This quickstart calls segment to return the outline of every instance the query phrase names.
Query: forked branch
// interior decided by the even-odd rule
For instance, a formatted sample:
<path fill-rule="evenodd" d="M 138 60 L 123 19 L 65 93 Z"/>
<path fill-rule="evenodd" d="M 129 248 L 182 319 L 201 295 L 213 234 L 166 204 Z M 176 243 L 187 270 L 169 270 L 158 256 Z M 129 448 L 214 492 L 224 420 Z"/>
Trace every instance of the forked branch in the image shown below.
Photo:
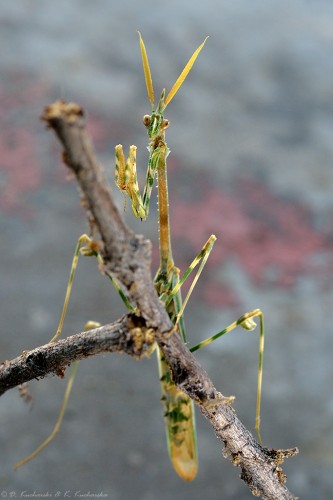
<path fill-rule="evenodd" d="M 106 348 L 104 327 L 77 335 L 34 350 L 0 367 L 0 389 L 6 385 L 3 376 L 7 377 L 7 389 L 10 372 L 18 374 L 24 363 L 29 365 L 16 382 L 20 384 L 32 378 L 42 377 L 47 373 L 60 371 L 75 359 L 100 352 L 104 349 L 119 351 L 138 356 L 150 348 L 152 334 L 169 363 L 176 385 L 197 403 L 203 414 L 210 422 L 217 436 L 223 440 L 225 446 L 224 455 L 229 457 L 233 464 L 241 468 L 241 478 L 247 483 L 253 495 L 268 499 L 295 499 L 286 487 L 284 475 L 280 466 L 285 457 L 295 455 L 298 450 L 271 450 L 261 447 L 238 419 L 231 405 L 231 399 L 223 397 L 216 389 L 206 373 L 176 333 L 162 303 L 156 293 L 150 272 L 151 243 L 140 235 L 136 235 L 124 222 L 115 204 L 100 164 L 96 161 L 91 143 L 86 131 L 83 109 L 76 104 L 57 101 L 45 109 L 42 118 L 58 137 L 64 148 L 63 158 L 70 171 L 74 174 L 81 191 L 82 203 L 87 212 L 88 221 L 94 232 L 98 232 L 102 241 L 102 255 L 105 270 L 119 282 L 137 309 L 139 317 L 128 315 L 111 326 L 115 349 Z M 95 346 L 89 355 L 85 350 L 94 337 Z M 136 343 L 135 335 L 143 331 L 147 334 Z M 63 357 L 65 344 L 70 354 L 68 358 Z M 44 361 L 46 352 L 48 363 L 38 363 L 38 359 Z M 31 372 L 33 364 L 37 364 L 37 371 Z M 99 342 L 102 346 L 101 351 L 96 347 Z M 135 327 L 138 320 L 140 328 Z M 80 346 L 75 350 L 78 341 Z"/>
<path fill-rule="evenodd" d="M 133 315 L 129 314 L 110 324 L 74 335 L 61 340 L 43 345 L 29 351 L 23 351 L 21 355 L 10 361 L 5 361 L 0 364 L 0 396 L 10 389 L 34 379 L 44 378 L 47 374 L 53 373 L 59 376 L 63 376 L 66 368 L 74 362 L 96 355 L 114 352 L 125 353 L 137 359 L 149 354 L 155 339 L 153 330 L 146 328 L 142 319 Z"/>

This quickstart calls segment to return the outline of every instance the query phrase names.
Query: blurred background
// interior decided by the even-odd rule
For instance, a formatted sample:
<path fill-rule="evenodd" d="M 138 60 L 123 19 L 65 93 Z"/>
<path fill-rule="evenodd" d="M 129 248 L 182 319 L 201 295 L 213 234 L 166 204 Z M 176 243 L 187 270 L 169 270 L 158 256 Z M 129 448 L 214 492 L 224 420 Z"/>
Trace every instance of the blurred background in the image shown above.
<path fill-rule="evenodd" d="M 0 4 L 0 229 L 0 301 L 1 317 L 0 360 L 10 359 L 31 348 L 44 344 L 54 335 L 58 323 L 75 243 L 88 228 L 75 183 L 67 180 L 58 142 L 39 119 L 44 107 L 57 98 L 76 101 L 84 107 L 97 153 L 113 185 L 115 144 L 138 145 L 139 184 L 143 185 L 147 156 L 147 139 L 141 116 L 150 111 L 142 72 L 137 30 L 141 31 L 147 47 L 157 97 L 164 86 L 169 90 L 192 53 L 206 36 L 210 36 L 187 80 L 166 111 L 172 125 L 168 131 L 171 220 L 175 262 L 184 271 L 212 232 L 219 238 L 185 312 L 190 346 L 222 329 L 246 311 L 259 307 L 265 312 L 266 330 L 262 414 L 262 436 L 266 447 L 284 448 L 298 446 L 301 454 L 284 464 L 290 489 L 302 499 L 332 499 L 333 483 L 332 311 L 333 149 L 333 3 L 322 0 L 207 0 L 203 2 L 110 1 L 20 0 Z M 11 466 L 34 450 L 51 432 L 58 414 L 67 381 L 54 377 L 29 383 L 34 405 L 30 409 L 13 389 L 1 398 L 0 411 L 1 430 L 0 487 L 3 496 L 27 494 L 101 494 L 112 500 L 227 499 L 253 498 L 238 477 L 241 472 L 222 457 L 222 447 L 201 415 L 197 415 L 200 469 L 196 481 L 186 485 L 173 473 L 166 450 L 156 360 L 137 361 L 112 354 L 81 362 L 62 429 L 56 440 L 31 463 L 14 473 Z M 254 430 L 257 366 L 258 332 L 235 331 L 196 354 L 221 393 L 236 395 L 235 408 L 244 425 Z M 63 335 L 79 333 L 88 319 L 110 322 L 125 311 L 119 298 L 92 259 L 81 259 Z M 153 273 L 157 266 L 156 203 L 153 199 L 149 223 L 135 221 L 128 206 L 126 217 L 130 225 L 155 243 Z M 121 210 L 124 200 L 114 189 Z"/>

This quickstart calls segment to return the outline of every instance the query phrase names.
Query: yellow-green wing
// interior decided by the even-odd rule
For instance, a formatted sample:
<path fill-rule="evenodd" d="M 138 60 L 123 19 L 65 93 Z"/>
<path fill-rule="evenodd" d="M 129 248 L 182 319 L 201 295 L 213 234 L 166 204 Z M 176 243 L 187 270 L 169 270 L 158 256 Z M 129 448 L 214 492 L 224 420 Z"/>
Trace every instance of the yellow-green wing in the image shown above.
<path fill-rule="evenodd" d="M 173 467 L 181 478 L 188 481 L 193 480 L 196 476 L 198 467 L 196 435 L 194 405 L 192 400 L 174 384 L 170 369 L 160 349 L 157 349 L 159 371 L 164 412 L 168 450 Z M 171 258 L 168 274 L 169 281 L 167 285 L 161 279 L 158 271 L 155 281 L 155 287 L 160 297 L 163 293 L 165 286 L 171 290 L 177 285 L 179 278 L 179 270 L 174 266 Z M 179 290 L 173 298 L 166 308 L 171 320 L 174 321 L 182 306 L 181 292 Z M 181 337 L 184 342 L 186 341 L 184 320 L 182 316 L 178 323 L 179 332 Z"/>
<path fill-rule="evenodd" d="M 161 400 L 164 408 L 164 415 L 167 441 L 170 458 L 174 468 L 179 476 L 183 479 L 189 481 L 193 480 L 196 476 L 198 467 L 196 436 L 194 406 L 193 402 L 186 394 L 179 390 L 173 382 L 169 366 L 164 359 L 163 354 L 158 348 L 157 351 L 162 396 Z"/>

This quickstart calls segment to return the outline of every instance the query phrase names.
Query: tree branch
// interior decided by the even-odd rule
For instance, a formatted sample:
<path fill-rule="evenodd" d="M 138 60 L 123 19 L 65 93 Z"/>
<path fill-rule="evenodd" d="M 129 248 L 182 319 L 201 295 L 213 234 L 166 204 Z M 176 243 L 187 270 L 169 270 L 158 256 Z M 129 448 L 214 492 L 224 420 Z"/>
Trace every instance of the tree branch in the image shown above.
<path fill-rule="evenodd" d="M 46 344 L 29 351 L 23 351 L 21 355 L 10 361 L 5 361 L 0 364 L 0 397 L 8 390 L 31 380 L 42 378 L 51 373 L 62 377 L 66 368 L 75 361 L 99 354 L 115 352 L 125 353 L 138 359 L 151 353 L 152 347 L 155 341 L 153 331 L 146 328 L 142 319 L 132 315 L 126 315 L 113 323 L 74 335 L 56 342 Z"/>
<path fill-rule="evenodd" d="M 225 442 L 224 455 L 229 457 L 233 464 L 241 468 L 241 478 L 247 483 L 253 495 L 268 499 L 295 499 L 285 485 L 285 477 L 280 466 L 285 457 L 295 455 L 299 450 L 270 450 L 259 445 L 238 419 L 231 405 L 231 399 L 223 397 L 215 388 L 209 377 L 172 328 L 172 324 L 154 288 L 150 272 L 151 243 L 142 236 L 134 234 L 123 221 L 114 203 L 101 166 L 95 159 L 92 146 L 86 131 L 83 110 L 76 104 L 57 101 L 45 109 L 42 118 L 55 132 L 64 147 L 63 159 L 75 176 L 81 192 L 82 203 L 87 212 L 88 220 L 92 229 L 99 232 L 102 242 L 102 254 L 105 271 L 119 282 L 138 311 L 140 318 L 130 315 L 111 325 L 77 335 L 34 350 L 6 364 L 0 372 L 0 386 L 6 389 L 14 386 L 15 379 L 19 383 L 43 376 L 48 372 L 57 372 L 74 360 L 104 351 L 121 351 L 138 357 L 148 352 L 152 342 L 151 333 L 162 350 L 171 368 L 174 382 L 196 402 L 213 427 L 217 436 Z"/>

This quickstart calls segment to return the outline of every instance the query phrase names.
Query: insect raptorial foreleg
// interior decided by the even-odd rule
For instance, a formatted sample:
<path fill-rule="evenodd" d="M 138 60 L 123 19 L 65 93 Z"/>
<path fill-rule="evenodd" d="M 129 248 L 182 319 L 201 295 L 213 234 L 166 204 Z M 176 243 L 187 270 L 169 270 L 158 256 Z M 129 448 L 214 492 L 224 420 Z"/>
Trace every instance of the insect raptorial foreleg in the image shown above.
<path fill-rule="evenodd" d="M 256 420 L 255 427 L 260 443 L 262 442 L 260 431 L 260 420 L 261 404 L 262 382 L 263 366 L 264 344 L 264 315 L 260 309 L 256 309 L 242 315 L 240 318 L 221 331 L 189 349 L 193 352 L 209 344 L 218 338 L 233 330 L 238 326 L 241 326 L 245 329 L 251 331 L 255 329 L 257 325 L 254 320 L 255 318 L 259 318 L 260 325 L 259 344 L 259 355 L 258 368 L 257 389 L 256 414 Z"/>
<path fill-rule="evenodd" d="M 137 180 L 136 165 L 136 151 L 137 147 L 133 145 L 129 147 L 129 153 L 126 163 L 122 145 L 116 145 L 115 150 L 116 165 L 115 172 L 115 181 L 117 186 L 124 194 L 127 193 L 131 201 L 132 209 L 136 218 L 146 219 L 146 213 L 143 204 Z"/>
<path fill-rule="evenodd" d="M 158 162 L 161 152 L 161 148 L 149 146 L 149 151 L 150 151 L 146 176 L 145 187 L 144 186 L 143 196 L 141 196 L 137 178 L 136 161 L 136 153 L 137 147 L 133 145 L 129 147 L 129 153 L 126 162 L 122 145 L 116 145 L 115 150 L 116 165 L 115 172 L 115 181 L 117 186 L 125 196 L 127 194 L 130 199 L 134 216 L 143 220 L 147 218 L 149 211 L 150 199 Z M 126 207 L 126 197 L 125 199 L 125 209 Z"/>

